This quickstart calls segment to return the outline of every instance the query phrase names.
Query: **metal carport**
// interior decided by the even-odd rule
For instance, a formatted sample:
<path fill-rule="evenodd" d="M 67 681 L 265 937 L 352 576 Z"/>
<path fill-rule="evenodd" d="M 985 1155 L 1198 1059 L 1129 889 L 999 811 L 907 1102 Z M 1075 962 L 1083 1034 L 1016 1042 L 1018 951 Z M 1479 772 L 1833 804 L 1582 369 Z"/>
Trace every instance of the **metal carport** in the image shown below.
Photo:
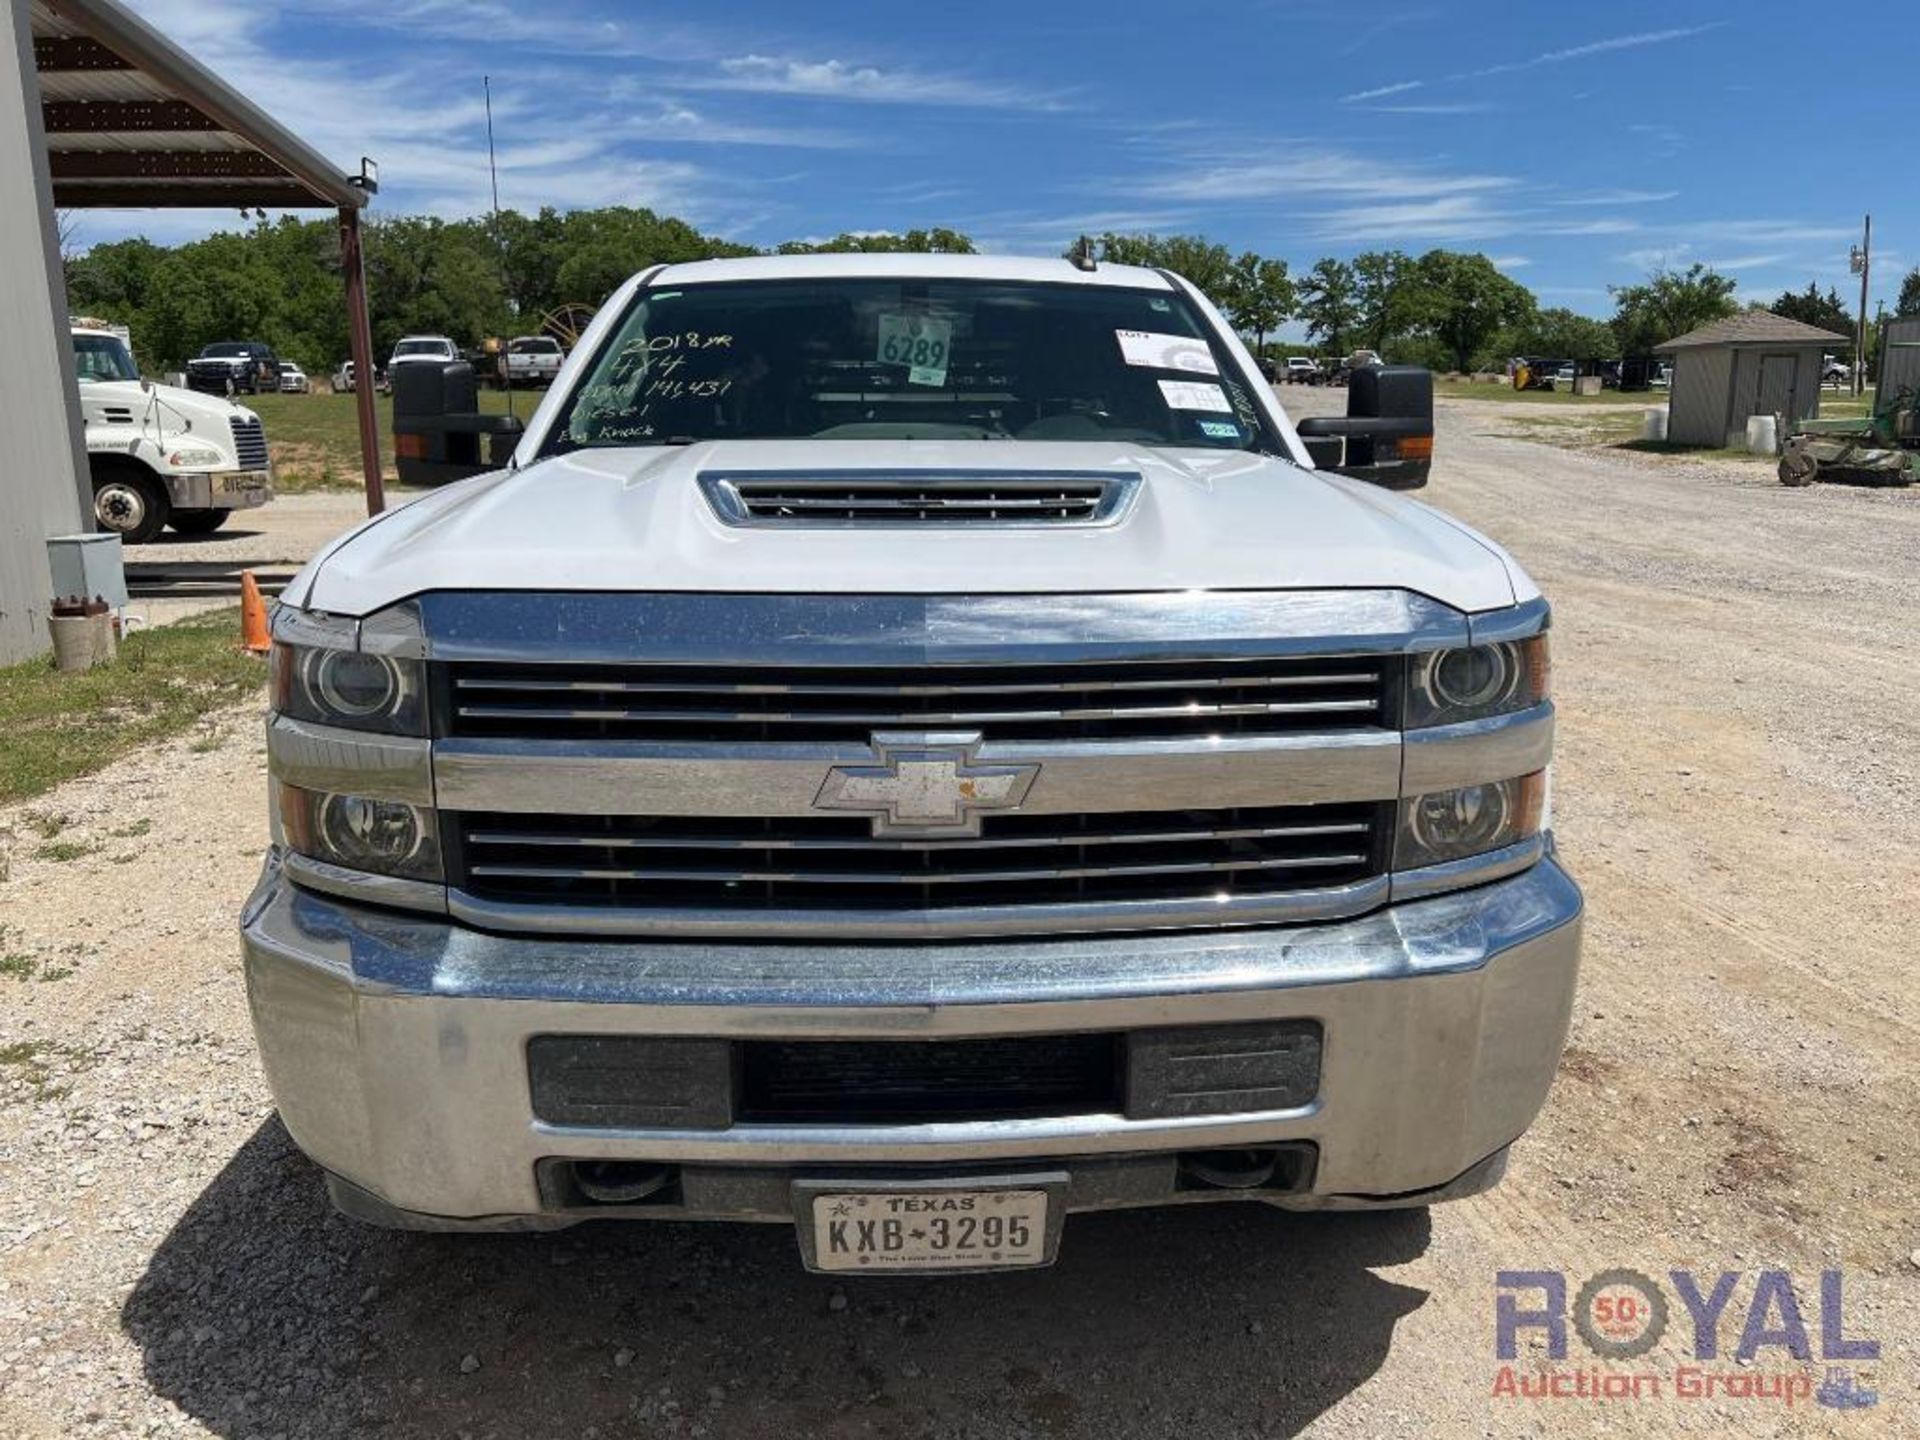
<path fill-rule="evenodd" d="M 0 388 L 9 416 L 9 446 L 0 466 L 0 663 L 44 651 L 49 580 L 45 538 L 92 528 L 92 509 L 54 210 L 123 207 L 337 210 L 351 349 L 357 375 L 373 375 L 359 215 L 373 189 L 365 175 L 350 176 L 116 0 L 8 0 L 0 49 L 0 335 Z M 373 386 L 355 387 L 369 513 L 384 506 Z"/>

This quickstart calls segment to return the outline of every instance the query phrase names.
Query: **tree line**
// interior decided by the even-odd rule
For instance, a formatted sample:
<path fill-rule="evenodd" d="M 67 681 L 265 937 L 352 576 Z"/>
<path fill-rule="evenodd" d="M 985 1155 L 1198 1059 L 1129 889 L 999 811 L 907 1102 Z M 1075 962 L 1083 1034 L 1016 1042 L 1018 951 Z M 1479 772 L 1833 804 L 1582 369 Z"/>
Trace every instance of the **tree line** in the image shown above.
<path fill-rule="evenodd" d="M 1277 352 L 1269 339 L 1292 321 L 1305 328 L 1309 349 L 1330 358 L 1369 348 L 1394 361 L 1453 371 L 1500 368 L 1510 355 L 1598 361 L 1635 353 L 1737 310 L 1734 281 L 1703 265 L 1656 271 L 1639 282 L 1609 288 L 1615 312 L 1607 321 L 1548 306 L 1483 254 L 1437 249 L 1415 256 L 1393 249 L 1322 259 L 1296 274 L 1285 259 L 1229 249 L 1202 236 L 1107 233 L 1091 242 L 1101 261 L 1167 268 L 1195 282 L 1262 354 Z M 538 331 L 545 317 L 565 305 L 596 307 L 634 272 L 655 264 L 762 253 L 644 208 L 619 206 L 447 220 L 414 215 L 368 221 L 364 246 L 375 353 L 384 355 L 404 333 L 444 334 L 470 348 L 486 337 Z M 178 369 L 208 341 L 260 338 L 313 373 L 331 369 L 348 351 L 337 232 L 332 221 L 286 218 L 169 247 L 139 238 L 97 245 L 66 263 L 71 310 L 130 326 L 139 360 L 150 371 Z M 788 241 L 773 252 L 868 251 L 974 253 L 972 238 L 954 229 L 932 228 Z M 1769 309 L 1850 336 L 1853 325 L 1837 293 L 1784 293 Z M 1920 314 L 1920 267 L 1901 286 L 1896 314 Z"/>

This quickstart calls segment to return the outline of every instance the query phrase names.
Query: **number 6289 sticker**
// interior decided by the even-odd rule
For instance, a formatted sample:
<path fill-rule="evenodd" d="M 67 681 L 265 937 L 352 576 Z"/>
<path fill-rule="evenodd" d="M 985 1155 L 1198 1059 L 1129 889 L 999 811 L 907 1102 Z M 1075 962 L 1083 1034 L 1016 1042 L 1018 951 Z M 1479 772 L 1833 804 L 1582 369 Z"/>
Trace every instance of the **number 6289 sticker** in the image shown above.
<path fill-rule="evenodd" d="M 944 385 L 949 365 L 952 329 L 952 322 L 944 317 L 914 314 L 882 314 L 878 319 L 876 359 L 883 363 L 909 366 L 909 384 L 937 386 Z"/>

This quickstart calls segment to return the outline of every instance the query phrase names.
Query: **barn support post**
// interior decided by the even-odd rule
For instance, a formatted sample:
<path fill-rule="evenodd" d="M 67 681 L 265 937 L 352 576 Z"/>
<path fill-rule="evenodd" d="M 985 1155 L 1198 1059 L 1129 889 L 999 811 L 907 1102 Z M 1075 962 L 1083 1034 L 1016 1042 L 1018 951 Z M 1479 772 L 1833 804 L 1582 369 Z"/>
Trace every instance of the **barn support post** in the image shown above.
<path fill-rule="evenodd" d="M 349 326 L 350 351 L 354 368 L 354 387 L 368 515 L 378 515 L 384 508 L 385 502 L 375 397 L 375 377 L 359 213 L 357 208 L 343 207 L 339 212 L 342 268 L 344 273 Z"/>

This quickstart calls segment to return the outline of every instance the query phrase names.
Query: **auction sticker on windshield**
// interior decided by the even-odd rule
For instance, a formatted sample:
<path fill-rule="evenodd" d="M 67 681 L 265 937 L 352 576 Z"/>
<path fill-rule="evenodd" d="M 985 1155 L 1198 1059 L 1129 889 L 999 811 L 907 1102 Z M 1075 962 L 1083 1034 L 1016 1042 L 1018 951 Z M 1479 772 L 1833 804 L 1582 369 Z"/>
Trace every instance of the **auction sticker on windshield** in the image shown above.
<path fill-rule="evenodd" d="M 1118 329 L 1116 335 L 1124 361 L 1131 366 L 1174 370 L 1197 374 L 1214 375 L 1219 374 L 1217 362 L 1205 341 L 1193 337 Z"/>
<path fill-rule="evenodd" d="M 1211 412 L 1232 414 L 1233 408 L 1221 386 L 1206 383 L 1162 379 L 1158 383 L 1166 405 L 1175 410 Z"/>
<path fill-rule="evenodd" d="M 894 313 L 878 316 L 877 359 L 882 363 L 907 365 L 909 384 L 937 386 L 944 385 L 948 369 L 952 329 L 951 320 L 936 316 Z"/>
<path fill-rule="evenodd" d="M 810 1228 L 811 1254 L 805 1257 L 814 1270 L 880 1272 L 1020 1268 L 1049 1264 L 1058 1227 L 1049 1211 L 1051 1187 L 970 1189 L 949 1189 L 915 1186 L 896 1189 L 852 1191 L 808 1187 L 802 1198 L 803 1208 L 810 1200 L 810 1216 L 803 1211 L 802 1223 Z"/>

